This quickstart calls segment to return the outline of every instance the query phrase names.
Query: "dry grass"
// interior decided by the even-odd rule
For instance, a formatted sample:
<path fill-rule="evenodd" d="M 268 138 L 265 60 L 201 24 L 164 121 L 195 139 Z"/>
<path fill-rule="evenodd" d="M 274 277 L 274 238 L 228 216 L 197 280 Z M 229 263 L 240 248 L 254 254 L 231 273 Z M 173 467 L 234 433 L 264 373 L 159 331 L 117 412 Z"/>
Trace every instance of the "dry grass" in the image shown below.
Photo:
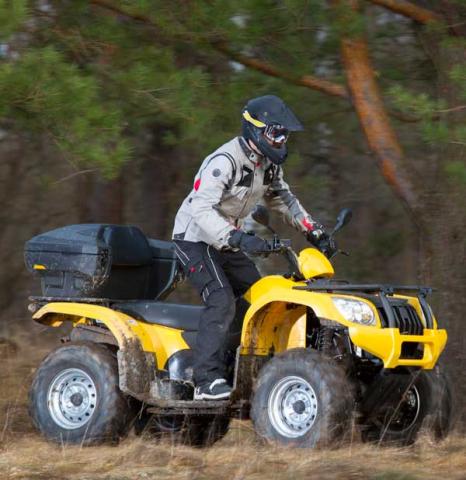
<path fill-rule="evenodd" d="M 83 448 L 47 443 L 33 429 L 27 414 L 27 391 L 35 367 L 51 347 L 45 343 L 31 344 L 31 340 L 22 339 L 19 352 L 9 348 L 0 349 L 0 360 L 2 367 L 0 371 L 0 479 L 43 480 L 84 479 L 94 480 L 173 479 L 293 479 L 370 479 L 374 480 L 453 479 L 466 479 L 466 439 L 457 435 L 436 446 L 431 439 L 424 437 L 413 447 L 404 449 L 382 448 L 355 443 L 344 449 L 319 451 L 293 450 L 266 446 L 257 440 L 249 422 L 234 422 L 227 436 L 212 448 L 202 450 L 173 445 L 170 441 L 159 442 L 132 434 L 117 447 L 104 446 Z"/>

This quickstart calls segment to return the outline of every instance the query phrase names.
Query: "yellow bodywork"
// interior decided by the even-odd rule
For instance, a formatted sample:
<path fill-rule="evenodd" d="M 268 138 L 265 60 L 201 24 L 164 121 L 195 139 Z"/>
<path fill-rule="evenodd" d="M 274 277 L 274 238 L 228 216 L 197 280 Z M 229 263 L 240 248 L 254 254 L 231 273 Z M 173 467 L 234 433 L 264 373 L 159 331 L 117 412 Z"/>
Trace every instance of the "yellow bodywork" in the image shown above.
<path fill-rule="evenodd" d="M 279 276 L 269 276 L 261 279 L 252 286 L 245 296 L 250 305 L 246 313 L 243 324 L 240 354 L 245 355 L 271 355 L 293 348 L 306 346 L 306 313 L 308 307 L 312 309 L 317 317 L 335 322 L 347 327 L 352 342 L 358 347 L 381 359 L 384 363 L 385 368 L 394 368 L 398 366 L 415 366 L 427 369 L 433 368 L 445 346 L 447 338 L 446 330 L 437 330 L 435 320 L 433 329 L 424 329 L 424 334 L 418 336 L 401 334 L 398 329 L 382 328 L 378 312 L 372 303 L 356 295 L 343 295 L 364 302 L 372 309 L 377 321 L 376 326 L 363 326 L 346 320 L 334 305 L 331 296 L 343 296 L 339 294 L 294 289 L 295 286 L 304 286 L 305 282 L 298 282 Z M 143 351 L 153 355 L 158 369 L 163 369 L 169 357 L 178 351 L 190 348 L 182 337 L 182 330 L 140 321 L 120 312 L 102 306 L 80 303 L 48 303 L 33 315 L 33 319 L 52 326 L 58 326 L 64 321 L 70 321 L 74 324 L 89 323 L 95 320 L 102 323 L 112 332 L 120 347 L 130 340 L 139 342 Z M 424 353 L 422 359 L 400 359 L 403 342 L 416 342 L 423 345 Z M 417 297 L 397 296 L 406 299 L 417 311 L 420 318 L 425 318 Z"/>
<path fill-rule="evenodd" d="M 316 249 L 312 248 L 306 248 L 301 251 L 298 257 L 298 262 L 303 278 L 308 279 L 316 277 L 322 277 L 329 278 L 334 275 L 334 270 L 332 265 L 325 255 Z"/>
<path fill-rule="evenodd" d="M 246 299 L 252 304 L 245 316 L 242 333 L 241 354 L 267 355 L 280 352 L 290 348 L 305 346 L 306 325 L 305 320 L 306 308 L 310 307 L 319 318 L 336 322 L 347 327 L 351 340 L 355 345 L 381 359 L 385 368 L 394 368 L 398 366 L 413 366 L 429 369 L 433 368 L 445 346 L 447 338 L 446 330 L 437 330 L 435 318 L 433 329 L 424 329 L 423 335 L 402 335 L 398 329 L 383 328 L 377 311 L 372 303 L 356 295 L 343 295 L 347 298 L 353 298 L 366 303 L 372 310 L 378 323 L 374 326 L 364 326 L 346 320 L 334 305 L 332 298 L 343 294 L 327 293 L 293 289 L 293 287 L 306 285 L 302 282 L 298 282 L 279 276 L 269 276 L 260 280 L 247 292 Z M 423 345 L 424 352 L 422 359 L 400 359 L 403 342 L 415 342 Z M 425 320 L 419 301 L 416 297 L 397 295 L 395 297 L 406 299 L 416 310 L 420 318 Z"/>
<path fill-rule="evenodd" d="M 48 303 L 34 314 L 33 318 L 38 321 L 55 327 L 59 326 L 65 321 L 70 321 L 74 324 L 87 323 L 92 319 L 102 323 L 112 332 L 120 347 L 130 340 L 138 340 L 143 350 L 154 355 L 157 368 L 162 369 L 170 356 L 178 350 L 190 349 L 182 337 L 182 331 L 161 325 L 151 324 L 139 321 L 123 313 L 102 306 L 80 303 Z"/>

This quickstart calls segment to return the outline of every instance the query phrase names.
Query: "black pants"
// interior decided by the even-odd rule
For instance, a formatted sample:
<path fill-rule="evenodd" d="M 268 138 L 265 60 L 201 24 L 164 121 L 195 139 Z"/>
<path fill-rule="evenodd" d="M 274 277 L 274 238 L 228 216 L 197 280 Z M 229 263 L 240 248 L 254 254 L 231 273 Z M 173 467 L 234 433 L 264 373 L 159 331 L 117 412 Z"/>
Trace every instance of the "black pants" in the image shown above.
<path fill-rule="evenodd" d="M 260 274 L 252 261 L 241 252 L 219 251 L 203 242 L 191 242 L 175 240 L 175 247 L 177 256 L 189 281 L 197 290 L 201 296 L 206 308 L 202 315 L 194 351 L 195 360 L 194 369 L 194 382 L 198 385 L 208 383 L 217 378 L 225 378 L 226 374 L 225 369 L 224 348 L 228 333 L 235 316 L 235 298 L 244 294 L 252 284 L 260 278 Z"/>

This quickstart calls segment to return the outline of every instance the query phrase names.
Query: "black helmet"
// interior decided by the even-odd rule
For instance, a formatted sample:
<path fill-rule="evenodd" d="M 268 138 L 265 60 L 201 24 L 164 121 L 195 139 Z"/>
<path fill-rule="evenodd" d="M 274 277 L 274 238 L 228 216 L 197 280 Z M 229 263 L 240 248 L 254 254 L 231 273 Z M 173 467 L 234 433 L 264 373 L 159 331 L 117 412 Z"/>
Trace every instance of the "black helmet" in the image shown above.
<path fill-rule="evenodd" d="M 266 95 L 249 100 L 242 113 L 242 135 L 247 140 L 251 140 L 261 153 L 272 161 L 276 165 L 282 164 L 287 158 L 287 151 L 286 142 L 290 131 L 302 131 L 303 127 L 290 108 L 278 97 L 274 95 Z"/>

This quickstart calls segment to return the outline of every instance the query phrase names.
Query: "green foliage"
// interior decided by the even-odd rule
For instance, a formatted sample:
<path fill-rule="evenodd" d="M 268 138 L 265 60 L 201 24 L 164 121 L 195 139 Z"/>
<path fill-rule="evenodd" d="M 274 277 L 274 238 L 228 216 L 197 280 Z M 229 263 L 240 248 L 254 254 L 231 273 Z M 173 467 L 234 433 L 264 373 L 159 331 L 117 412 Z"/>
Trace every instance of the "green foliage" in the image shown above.
<path fill-rule="evenodd" d="M 424 140 L 432 144 L 437 144 L 440 142 L 448 142 L 450 138 L 450 133 L 449 126 L 446 122 L 439 119 L 439 114 L 446 109 L 446 104 L 444 100 L 440 99 L 435 99 L 425 93 L 414 93 L 409 91 L 400 85 L 397 85 L 390 88 L 388 93 L 396 107 L 401 111 L 420 119 L 419 124 Z"/>
<path fill-rule="evenodd" d="M 466 185 L 466 166 L 465 162 L 459 161 L 451 161 L 446 163 L 445 168 L 445 172 L 453 179 L 457 182 Z"/>
<path fill-rule="evenodd" d="M 390 89 L 388 93 L 392 98 L 397 108 L 407 113 L 411 113 L 424 119 L 429 119 L 440 110 L 445 108 L 445 103 L 444 101 L 431 98 L 427 93 L 413 93 L 404 88 L 400 85 L 396 85 Z"/>
<path fill-rule="evenodd" d="M 420 119 L 420 130 L 425 141 L 433 145 L 448 144 L 466 145 L 466 125 L 462 122 L 457 124 L 447 121 L 445 115 L 455 110 L 455 106 L 451 109 L 446 108 L 446 102 L 441 99 L 434 99 L 425 93 L 417 94 L 408 91 L 399 85 L 390 88 L 389 93 L 393 100 L 395 105 L 402 111 L 414 115 Z M 466 162 L 459 160 L 445 160 L 444 166 L 443 170 L 452 180 L 466 186 Z M 450 73 L 450 78 L 461 87 L 466 87 L 466 71 L 465 66 L 460 64 L 454 67 Z M 459 112 L 461 112 L 463 107 L 459 106 Z M 466 88 L 464 88 L 463 94 L 466 94 Z"/>
<path fill-rule="evenodd" d="M 322 0 L 250 0 L 197 2 L 150 0 L 110 0 L 116 10 L 109 10 L 85 0 L 76 0 L 70 3 L 51 1 L 49 10 L 44 13 L 34 2 L 0 0 L 0 28 L 3 38 L 9 38 L 17 57 L 5 57 L 0 65 L 0 118 L 14 120 L 17 127 L 38 134 L 46 132 L 55 143 L 77 163 L 96 166 L 109 174 L 115 173 L 124 161 L 143 148 L 141 140 L 145 132 L 157 133 L 156 141 L 167 147 L 180 144 L 191 150 L 193 158 L 199 158 L 239 131 L 239 113 L 246 100 L 254 96 L 269 93 L 279 94 L 293 106 L 305 124 L 312 126 L 331 122 L 341 142 L 353 140 L 355 119 L 344 114 L 331 115 L 337 101 L 232 63 L 215 49 L 212 42 L 222 40 L 236 51 L 268 62 L 292 75 L 313 74 L 342 82 L 344 77 L 339 61 L 339 43 L 342 36 L 360 36 L 364 31 L 372 16 L 353 10 L 346 1 L 332 7 Z M 390 88 L 390 96 L 399 109 L 421 118 L 420 130 L 427 143 L 464 142 L 463 129 L 434 119 L 447 105 L 426 93 L 411 93 L 411 88 L 398 86 Z M 422 55 L 412 46 L 403 65 L 392 43 L 407 31 L 407 23 L 394 19 L 380 28 L 372 26 L 374 41 L 373 53 L 380 65 L 380 80 L 405 83 L 409 71 Z M 466 72 L 464 65 L 458 64 L 451 72 L 452 81 L 464 85 Z M 427 27 L 447 42 L 445 25 L 432 23 Z M 311 127 L 306 134 L 306 141 L 310 146 L 319 139 L 318 130 Z M 302 155 L 295 160 L 302 172 L 313 172 L 305 163 L 307 158 Z M 13 33 L 20 32 L 27 20 L 28 34 L 16 43 Z M 423 88 L 426 84 L 422 75 L 416 72 Z"/>
<path fill-rule="evenodd" d="M 291 88 L 284 82 L 232 64 L 212 48 L 211 40 L 225 40 L 237 52 L 253 51 L 260 57 L 296 75 L 306 74 L 321 66 L 333 69 L 334 59 L 321 61 L 335 50 L 335 36 L 330 26 L 331 13 L 321 0 L 289 0 L 282 2 L 252 0 L 197 2 L 149 0 L 112 0 L 112 4 L 125 16 L 82 0 L 76 0 L 71 6 L 51 1 L 52 8 L 44 15 L 37 10 L 30 10 L 33 28 L 26 45 L 19 44 L 18 59 L 8 58 L 0 68 L 0 91 L 3 101 L 0 107 L 0 117 L 14 120 L 17 127 L 37 134 L 48 133 L 57 146 L 79 164 L 94 165 L 111 175 L 139 147 L 138 143 L 144 131 L 158 132 L 157 142 L 168 147 L 180 143 L 193 150 L 193 158 L 200 158 L 239 131 L 239 113 L 246 100 L 259 94 L 276 93 L 294 105 L 305 122 L 318 117 L 326 101 L 318 95 Z M 0 3 L 8 12 L 11 33 L 18 30 L 27 13 L 27 1 Z M 303 97 L 312 98 L 313 109 L 301 107 Z"/>
<path fill-rule="evenodd" d="M 27 18 L 28 14 L 28 0 L 0 0 L 0 41 L 8 39 L 12 34 L 20 29 L 22 25 Z"/>
<path fill-rule="evenodd" d="M 92 76 L 84 74 L 74 65 L 67 62 L 62 55 L 52 47 L 46 47 L 42 49 L 31 49 L 23 54 L 17 61 L 13 61 L 0 65 L 0 95 L 3 101 L 0 111 L 0 117 L 15 119 L 16 127 L 34 132 L 46 132 L 57 146 L 72 155 L 78 163 L 97 165 L 107 174 L 111 175 L 127 157 L 129 153 L 129 146 L 121 136 L 123 119 L 120 111 L 110 104 L 102 102 L 99 97 L 100 86 Z"/>
<path fill-rule="evenodd" d="M 351 7 L 351 2 L 339 2 L 334 8 L 332 14 L 333 22 L 333 27 L 338 36 L 350 37 L 359 37 L 365 33 L 366 20 L 363 14 Z"/>
<path fill-rule="evenodd" d="M 450 78 L 457 86 L 460 90 L 460 95 L 459 95 L 461 99 L 466 100 L 466 64 L 458 64 L 453 67 L 449 73 Z"/>

